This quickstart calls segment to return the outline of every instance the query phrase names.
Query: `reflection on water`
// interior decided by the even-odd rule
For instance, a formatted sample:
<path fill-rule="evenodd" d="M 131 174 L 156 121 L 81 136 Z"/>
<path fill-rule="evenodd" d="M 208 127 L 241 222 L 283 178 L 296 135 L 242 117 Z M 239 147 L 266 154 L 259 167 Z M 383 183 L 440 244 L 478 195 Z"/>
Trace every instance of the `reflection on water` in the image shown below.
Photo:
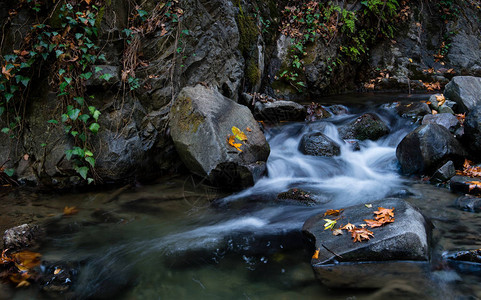
<path fill-rule="evenodd" d="M 206 187 L 197 177 L 165 178 L 159 184 L 132 188 L 112 200 L 112 192 L 53 195 L 38 194 L 21 191 L 5 195 L 1 214 L 9 217 L 12 224 L 15 217 L 21 222 L 41 221 L 47 224 L 48 240 L 40 250 L 45 261 L 74 263 L 79 268 L 79 275 L 72 291 L 57 298 L 150 299 L 344 299 L 351 297 L 358 299 L 410 299 L 414 297 L 440 299 L 467 298 L 472 295 L 481 297 L 477 273 L 467 275 L 451 268 L 443 261 L 441 254 L 447 250 L 480 248 L 481 238 L 479 234 L 481 220 L 478 215 L 460 211 L 451 206 L 456 196 L 445 189 L 415 182 L 399 175 L 395 152 L 396 145 L 414 127 L 406 120 L 398 118 L 392 111 L 370 107 L 363 111 L 376 111 L 392 130 L 390 134 L 376 142 L 366 141 L 360 143 L 361 151 L 354 151 L 339 138 L 337 128 L 357 118 L 361 111 L 309 124 L 297 123 L 271 128 L 266 132 L 272 151 L 268 163 L 268 175 L 253 187 L 233 195 L 223 195 L 218 189 Z M 402 196 L 417 207 L 432 220 L 434 226 L 432 264 L 426 276 L 429 284 L 400 276 L 378 290 L 332 290 L 321 286 L 315 278 L 309 264 L 312 251 L 306 244 L 299 230 L 307 218 L 326 209 L 333 209 L 371 201 L 392 195 Z M 331 158 L 307 156 L 300 153 L 297 147 L 302 135 L 317 131 L 322 132 L 341 145 L 341 156 Z M 276 195 L 291 188 L 299 188 L 311 192 L 317 204 L 308 206 L 276 201 Z M 0 299 L 53 299 L 53 295 L 40 292 L 34 288 L 17 291 L 4 284 L 0 289 Z M 79 208 L 77 216 L 61 217 L 64 206 L 75 206 Z"/>

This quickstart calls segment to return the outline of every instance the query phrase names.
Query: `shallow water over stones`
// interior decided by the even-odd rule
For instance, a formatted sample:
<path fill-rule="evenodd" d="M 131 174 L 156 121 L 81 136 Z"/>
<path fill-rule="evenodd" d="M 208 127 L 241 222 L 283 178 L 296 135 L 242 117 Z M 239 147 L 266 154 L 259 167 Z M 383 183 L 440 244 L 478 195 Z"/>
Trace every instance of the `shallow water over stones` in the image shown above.
<path fill-rule="evenodd" d="M 350 113 L 311 123 L 292 123 L 265 129 L 272 151 L 268 163 L 269 174 L 253 187 L 231 196 L 204 185 L 201 179 L 192 176 L 164 178 L 154 185 L 132 187 L 113 197 L 116 191 L 62 194 L 40 194 L 23 190 L 2 194 L 1 229 L 30 222 L 45 224 L 47 238 L 39 250 L 46 268 L 57 265 L 68 266 L 75 276 L 71 290 L 60 294 L 43 291 L 35 285 L 27 289 L 15 289 L 7 284 L 0 285 L 0 299 L 209 299 L 404 299 L 468 299 L 481 296 L 479 284 L 481 269 L 448 261 L 443 254 L 448 251 L 477 249 L 481 247 L 481 215 L 455 208 L 455 199 L 459 196 L 446 189 L 419 182 L 416 178 L 405 178 L 398 174 L 395 147 L 403 137 L 415 127 L 410 120 L 400 118 L 393 108 L 381 108 L 376 104 L 350 106 Z M 308 218 L 324 211 L 377 200 L 388 196 L 401 198 L 418 208 L 433 224 L 430 264 L 422 266 L 408 263 L 395 264 L 385 267 L 386 282 L 381 289 L 332 289 L 322 286 L 314 275 L 310 262 L 313 251 L 301 233 L 302 226 Z M 375 142 L 362 140 L 359 151 L 340 140 L 337 128 L 354 120 L 365 112 L 376 113 L 390 127 L 390 133 Z M 319 157 L 300 154 L 298 147 L 302 135 L 320 131 L 341 145 L 341 155 L 332 157 Z M 313 200 L 303 203 L 276 200 L 278 194 L 297 187 L 310 193 Z M 80 213 L 70 216 L 61 216 L 64 206 L 76 206 Z M 358 269 L 364 266 L 353 264 L 344 267 Z"/>

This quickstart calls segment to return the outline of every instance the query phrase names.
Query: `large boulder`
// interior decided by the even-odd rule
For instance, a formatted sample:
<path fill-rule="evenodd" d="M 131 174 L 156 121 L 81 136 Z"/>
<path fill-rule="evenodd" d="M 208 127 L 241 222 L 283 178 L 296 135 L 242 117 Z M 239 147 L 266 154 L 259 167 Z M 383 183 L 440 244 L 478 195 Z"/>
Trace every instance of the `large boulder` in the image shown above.
<path fill-rule="evenodd" d="M 238 104 L 215 91 L 200 85 L 193 87 L 186 87 L 180 92 L 171 109 L 170 114 L 171 135 L 180 157 L 187 167 L 194 173 L 200 176 L 206 177 L 214 184 L 227 188 L 240 189 L 251 185 L 263 175 L 270 148 L 258 124 L 247 107 Z M 234 126 L 244 131 L 247 136 L 247 141 L 242 142 L 236 139 L 235 143 L 240 143 L 242 152 L 231 146 L 227 140 Z"/>
<path fill-rule="evenodd" d="M 442 126 L 446 128 L 451 132 L 454 133 L 460 127 L 460 123 L 458 119 L 453 114 L 447 113 L 442 113 L 433 115 L 431 114 L 425 115 L 422 121 L 422 124 L 437 124 Z"/>
<path fill-rule="evenodd" d="M 26 249 L 32 249 L 38 247 L 45 235 L 44 230 L 37 225 L 24 224 L 5 230 L 3 237 L 3 249 L 5 250 L 18 251 Z"/>
<path fill-rule="evenodd" d="M 307 134 L 303 136 L 299 145 L 299 150 L 304 154 L 316 156 L 329 156 L 327 157 L 337 156 L 341 154 L 340 146 L 334 141 L 327 136 L 320 132 L 313 133 Z"/>
<path fill-rule="evenodd" d="M 408 174 L 431 174 L 450 160 L 454 161 L 455 166 L 460 166 L 464 160 L 466 152 L 461 145 L 445 127 L 437 124 L 426 124 L 420 126 L 404 138 L 397 147 L 396 152 L 397 159 L 398 159 L 403 173 Z"/>
<path fill-rule="evenodd" d="M 479 151 L 481 151 L 481 106 L 475 108 L 469 112 L 465 120 L 464 125 L 464 134 L 465 132 L 464 138 L 466 143 L 469 150 L 473 152 L 473 154 L 480 158 Z"/>
<path fill-rule="evenodd" d="M 339 129 L 341 137 L 344 139 L 373 140 L 377 140 L 382 137 L 388 134 L 390 131 L 389 127 L 379 118 L 379 116 L 373 113 L 365 113 L 348 125 L 343 127 Z"/>
<path fill-rule="evenodd" d="M 324 229 L 325 218 L 324 214 L 318 214 L 308 219 L 303 226 L 303 232 L 319 252 L 317 257 L 312 257 L 311 264 L 317 277 L 324 285 L 336 287 L 346 286 L 353 287 L 375 287 L 382 286 L 384 277 L 389 275 L 390 266 L 402 266 L 402 270 L 396 269 L 398 276 L 404 272 L 410 273 L 409 265 L 415 270 L 418 265 L 408 262 L 412 261 L 427 262 L 429 258 L 429 242 L 428 238 L 430 229 L 429 223 L 425 219 L 422 214 L 404 200 L 392 198 L 388 198 L 371 203 L 373 208 L 368 208 L 363 204 L 347 207 L 341 215 L 343 224 L 349 222 L 359 228 L 361 224 L 365 224 L 365 219 L 373 219 L 373 213 L 378 207 L 393 208 L 395 221 L 376 228 L 369 228 L 374 234 L 370 239 L 354 243 L 350 233 L 343 229 L 343 235 L 333 235 L 333 231 Z"/>
<path fill-rule="evenodd" d="M 272 102 L 265 102 L 257 101 L 254 108 L 254 117 L 258 120 L 266 121 L 276 123 L 283 121 L 303 121 L 306 116 L 306 108 L 302 105 L 292 101 L 280 100 Z"/>
<path fill-rule="evenodd" d="M 446 86 L 444 92 L 445 97 L 451 99 L 457 103 L 457 111 L 462 112 L 468 112 L 474 108 L 481 103 L 481 77 L 465 76 L 455 76 Z"/>

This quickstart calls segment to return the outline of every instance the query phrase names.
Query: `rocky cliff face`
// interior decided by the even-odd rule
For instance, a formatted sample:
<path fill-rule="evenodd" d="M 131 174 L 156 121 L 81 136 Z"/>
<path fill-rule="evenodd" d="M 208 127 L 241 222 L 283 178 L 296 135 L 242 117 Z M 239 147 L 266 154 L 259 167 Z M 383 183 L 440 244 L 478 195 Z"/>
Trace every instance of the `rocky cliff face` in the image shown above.
<path fill-rule="evenodd" d="M 278 98 L 301 100 L 314 99 L 322 95 L 363 89 L 367 86 L 377 89 L 403 89 L 424 86 L 419 81 L 444 83 L 455 74 L 480 75 L 480 54 L 481 40 L 479 20 L 480 11 L 467 0 L 456 4 L 456 14 L 446 22 L 442 19 L 437 2 L 411 1 L 393 39 L 377 40 L 355 61 L 342 57 L 342 48 L 350 37 L 348 33 L 340 31 L 327 42 L 319 37 L 305 44 L 301 70 L 298 79 L 306 87 L 299 88 L 278 79 L 286 65 L 292 64 L 292 48 L 296 44 L 280 31 L 283 9 L 293 1 L 196 0 L 174 1 L 181 12 L 179 20 L 154 25 L 133 37 L 126 37 L 125 29 L 130 27 L 137 7 L 131 7 L 126 0 L 105 1 L 95 26 L 100 30 L 97 42 L 106 58 L 101 67 L 112 76 L 105 84 L 93 78 L 85 83 L 87 94 L 96 96 L 92 102 L 102 113 L 99 119 L 100 132 L 90 140 L 96 159 L 95 178 L 100 182 L 129 180 L 133 178 L 143 179 L 179 169 L 182 165 L 169 133 L 169 114 L 174 100 L 183 87 L 201 84 L 235 101 L 244 92 L 262 92 Z M 33 77 L 22 117 L 22 130 L 13 139 L 2 133 L 0 147 L 0 164 L 6 162 L 4 167 L 16 169 L 14 177 L 21 181 L 58 186 L 69 186 L 80 181 L 72 165 L 65 157 L 65 150 L 73 147 L 73 140 L 65 135 L 62 128 L 47 122 L 59 105 L 55 92 L 49 89 L 49 67 L 41 65 L 37 76 Z M 13 15 L 10 10 L 16 8 L 16 1 L 0 1 L 0 20 L 4 20 L 1 53 L 2 57 L 21 47 L 23 36 L 36 21 L 35 12 L 21 8 Z M 141 10 L 149 13 L 159 11 L 159 1 L 148 0 L 143 3 Z M 126 79 L 126 70 L 135 71 L 136 89 L 131 89 Z M 362 9 L 359 3 L 346 3 L 342 9 L 354 11 Z M 46 3 L 47 15 L 55 16 L 57 7 L 50 3 Z M 3 128 L 8 121 L 4 114 L 0 119 Z M 54 20 L 50 20 L 50 26 L 55 26 Z M 379 75 L 379 70 L 384 70 L 383 76 Z M 367 23 L 362 26 L 376 26 Z"/>

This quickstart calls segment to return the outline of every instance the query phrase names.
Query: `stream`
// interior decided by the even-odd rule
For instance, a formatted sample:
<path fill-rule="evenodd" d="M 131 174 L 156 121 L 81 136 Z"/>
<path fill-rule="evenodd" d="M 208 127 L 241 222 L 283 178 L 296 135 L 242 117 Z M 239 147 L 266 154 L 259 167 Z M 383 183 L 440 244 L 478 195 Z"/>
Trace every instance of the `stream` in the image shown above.
<path fill-rule="evenodd" d="M 445 251 L 481 249 L 481 219 L 478 214 L 462 211 L 452 205 L 458 196 L 447 189 L 422 182 L 419 178 L 408 178 L 400 175 L 395 152 L 397 144 L 416 127 L 411 121 L 397 116 L 393 105 L 382 105 L 407 97 L 397 96 L 368 96 L 349 98 L 345 97 L 329 99 L 329 103 L 342 103 L 349 107 L 349 113 L 314 122 L 285 123 L 279 126 L 266 128 L 266 136 L 271 147 L 267 175 L 250 188 L 234 194 L 226 194 L 218 189 L 204 185 L 203 180 L 192 176 L 166 177 L 151 185 L 137 185 L 112 198 L 115 190 L 64 194 L 47 194 L 21 189 L 1 193 L 0 216 L 2 229 L 28 222 L 45 222 L 48 236 L 40 249 L 45 268 L 51 263 L 62 263 L 75 271 L 73 290 L 63 294 L 47 293 L 35 287 L 15 289 L 8 283 L 0 285 L 0 299 L 283 299 L 413 299 L 481 299 L 480 270 L 475 268 L 466 273 L 451 267 L 441 258 Z M 306 219 L 327 209 L 336 209 L 389 197 L 402 198 L 420 209 L 433 223 L 431 266 L 426 278 L 428 284 L 404 277 L 388 282 L 380 290 L 330 289 L 321 285 L 314 275 L 309 262 L 313 252 L 300 231 Z M 364 112 L 375 112 L 390 127 L 391 133 L 377 141 L 362 141 L 358 152 L 340 140 L 337 128 L 354 120 Z M 336 157 L 319 157 L 304 155 L 297 149 L 303 134 L 321 131 L 341 145 L 341 155 Z M 306 205 L 276 200 L 276 195 L 292 187 L 311 192 L 316 204 Z M 64 206 L 76 206 L 80 212 L 71 216 L 61 216 Z M 411 101 L 423 100 L 427 95 L 417 95 Z"/>

